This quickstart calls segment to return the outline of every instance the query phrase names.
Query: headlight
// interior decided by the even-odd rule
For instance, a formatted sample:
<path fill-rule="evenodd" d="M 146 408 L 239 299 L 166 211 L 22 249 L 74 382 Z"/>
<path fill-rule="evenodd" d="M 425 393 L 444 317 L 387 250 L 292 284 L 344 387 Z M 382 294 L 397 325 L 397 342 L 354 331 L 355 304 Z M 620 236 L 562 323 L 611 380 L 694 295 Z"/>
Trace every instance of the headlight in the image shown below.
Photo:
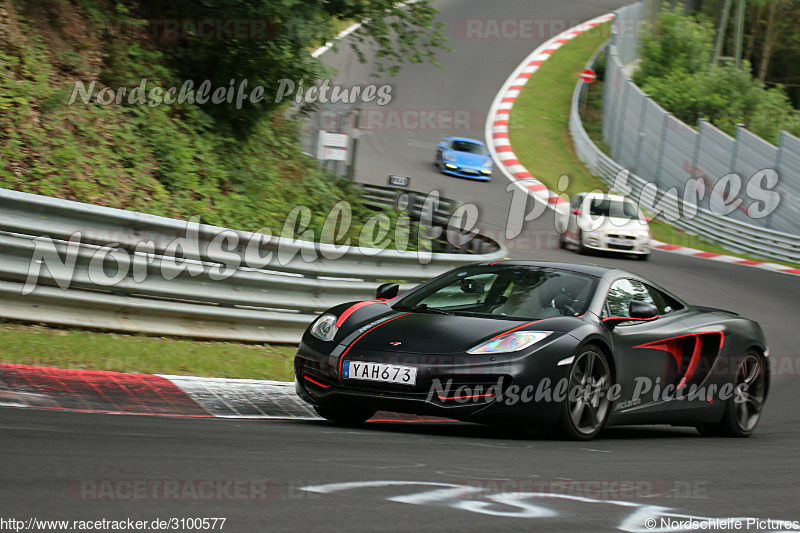
<path fill-rule="evenodd" d="M 469 350 L 468 354 L 491 354 L 515 352 L 525 349 L 549 336 L 553 332 L 529 331 L 516 331 L 495 339 L 488 341 Z"/>
<path fill-rule="evenodd" d="M 311 327 L 310 332 L 314 337 L 324 341 L 332 341 L 338 330 L 336 325 L 337 317 L 331 314 L 327 313 L 321 316 Z"/>
<path fill-rule="evenodd" d="M 449 153 L 445 153 L 443 157 L 445 161 L 451 162 L 455 162 L 456 161 L 455 156 Z"/>
<path fill-rule="evenodd" d="M 482 166 L 485 168 L 491 168 L 492 166 L 492 162 L 491 160 L 486 160 Z"/>

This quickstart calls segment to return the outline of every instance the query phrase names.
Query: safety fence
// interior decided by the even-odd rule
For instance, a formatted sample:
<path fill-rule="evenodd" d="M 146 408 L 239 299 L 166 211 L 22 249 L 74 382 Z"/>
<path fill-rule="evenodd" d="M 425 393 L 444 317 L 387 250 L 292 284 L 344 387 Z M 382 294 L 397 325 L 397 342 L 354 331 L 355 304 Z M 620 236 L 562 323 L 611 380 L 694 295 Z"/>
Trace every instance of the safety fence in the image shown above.
<path fill-rule="evenodd" d="M 641 27 L 642 3 L 618 10 L 608 47 L 603 98 L 603 133 L 611 155 L 603 152 L 591 141 L 581 122 L 580 111 L 587 84 L 580 80 L 574 90 L 570 120 L 570 129 L 577 154 L 591 170 L 611 185 L 625 183 L 616 192 L 628 193 L 651 211 L 655 216 L 687 231 L 719 243 L 730 250 L 800 263 L 800 140 L 782 131 L 780 147 L 775 147 L 742 128 L 738 128 L 735 140 L 703 120 L 696 131 L 677 119 L 650 99 L 628 77 L 625 66 L 635 60 L 639 32 L 630 29 Z M 736 208 L 729 207 L 737 193 L 740 199 L 751 197 Z M 735 177 L 722 178 L 734 173 L 741 178 L 741 190 L 735 190 Z M 776 184 L 763 169 L 774 170 L 779 178 Z M 587 66 L 594 66 L 598 53 Z M 769 214 L 757 218 L 758 211 Z"/>

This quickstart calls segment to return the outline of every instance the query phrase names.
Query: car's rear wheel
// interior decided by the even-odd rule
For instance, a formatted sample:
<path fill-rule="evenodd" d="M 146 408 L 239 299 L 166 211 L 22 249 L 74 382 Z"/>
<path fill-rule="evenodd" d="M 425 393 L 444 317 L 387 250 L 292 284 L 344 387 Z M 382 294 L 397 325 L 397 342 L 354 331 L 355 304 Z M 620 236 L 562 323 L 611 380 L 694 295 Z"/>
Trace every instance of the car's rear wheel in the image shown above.
<path fill-rule="evenodd" d="M 567 397 L 562 403 L 558 428 L 563 436 L 575 440 L 590 440 L 598 434 L 604 425 L 610 412 L 611 403 L 608 397 L 608 392 L 612 384 L 612 374 L 605 354 L 596 345 L 587 345 L 576 354 L 569 371 Z"/>
<path fill-rule="evenodd" d="M 740 437 L 747 437 L 752 434 L 759 420 L 766 394 L 766 372 L 764 364 L 764 358 L 757 352 L 751 349 L 745 354 L 737 368 L 733 394 L 727 401 L 724 413 L 720 422 L 716 424 L 697 426 L 698 431 L 705 436 Z"/>
<path fill-rule="evenodd" d="M 375 414 L 377 410 L 363 407 L 358 408 L 354 407 L 326 407 L 314 406 L 314 410 L 322 417 L 336 424 L 346 426 L 350 426 L 362 424 Z"/>

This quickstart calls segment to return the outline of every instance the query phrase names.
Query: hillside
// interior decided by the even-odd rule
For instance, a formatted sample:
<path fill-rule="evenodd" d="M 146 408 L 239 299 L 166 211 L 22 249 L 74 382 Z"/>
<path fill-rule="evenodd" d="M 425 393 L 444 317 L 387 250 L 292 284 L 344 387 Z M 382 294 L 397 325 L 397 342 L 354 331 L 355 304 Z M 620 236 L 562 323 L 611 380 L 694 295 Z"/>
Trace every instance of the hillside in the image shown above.
<path fill-rule="evenodd" d="M 0 187 L 78 201 L 184 219 L 196 214 L 209 224 L 253 230 L 266 226 L 279 233 L 287 213 L 296 205 L 309 206 L 316 216 L 312 227 L 320 227 L 328 211 L 338 200 L 347 199 L 356 207 L 355 219 L 364 214 L 350 185 L 320 172 L 315 160 L 301 154 L 297 126 L 284 107 L 265 112 L 244 131 L 211 110 L 187 102 L 153 105 L 153 99 L 128 101 L 123 94 L 118 103 L 107 90 L 102 104 L 94 97 L 85 104 L 75 83 L 85 91 L 94 83 L 94 96 L 106 88 L 137 87 L 144 81 L 147 87 L 181 87 L 183 81 L 164 53 L 165 41 L 147 32 L 153 21 L 143 21 L 130 12 L 137 4 L 102 0 L 68 0 L 5 1 L 0 2 Z"/>

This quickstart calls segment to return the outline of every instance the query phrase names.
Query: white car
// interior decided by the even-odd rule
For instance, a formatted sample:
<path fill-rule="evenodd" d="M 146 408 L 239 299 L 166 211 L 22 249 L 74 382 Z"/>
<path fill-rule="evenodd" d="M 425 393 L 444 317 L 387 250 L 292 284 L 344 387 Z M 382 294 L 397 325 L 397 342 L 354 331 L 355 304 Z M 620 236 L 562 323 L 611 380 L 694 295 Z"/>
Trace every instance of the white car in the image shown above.
<path fill-rule="evenodd" d="M 646 260 L 651 252 L 650 243 L 651 234 L 647 220 L 634 202 L 623 196 L 594 192 L 577 194 L 572 200 L 566 222 L 562 219 L 560 244 L 562 248 L 575 247 L 580 254 L 592 250 L 630 254 L 636 255 L 639 259 Z"/>

